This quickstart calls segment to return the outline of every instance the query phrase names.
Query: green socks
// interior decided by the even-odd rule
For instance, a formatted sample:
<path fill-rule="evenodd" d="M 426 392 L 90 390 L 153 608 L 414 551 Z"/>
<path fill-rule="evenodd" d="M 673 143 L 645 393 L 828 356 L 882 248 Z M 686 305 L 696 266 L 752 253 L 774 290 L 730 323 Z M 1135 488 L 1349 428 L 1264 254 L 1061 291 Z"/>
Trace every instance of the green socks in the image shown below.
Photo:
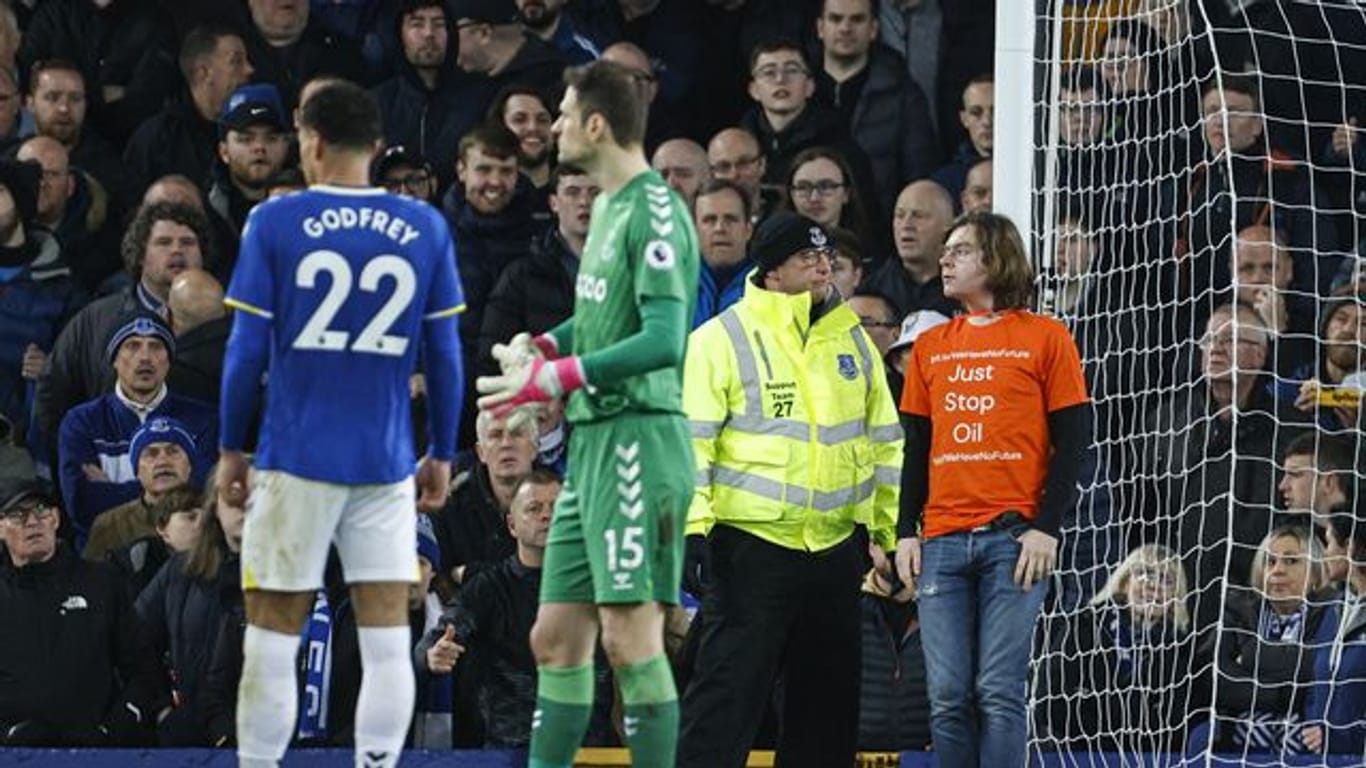
<path fill-rule="evenodd" d="M 617 668 L 614 672 L 622 694 L 624 709 L 624 728 L 634 768 L 674 768 L 679 728 L 679 704 L 671 670 L 665 656 L 659 655 L 638 663 Z"/>
<path fill-rule="evenodd" d="M 570 668 L 539 666 L 538 671 L 538 686 L 536 707 L 533 718 L 528 768 L 571 768 L 590 720 L 594 691 L 593 665 L 589 664 Z"/>
<path fill-rule="evenodd" d="M 671 670 L 665 657 L 660 655 L 632 665 L 616 668 L 614 672 L 621 691 L 624 708 L 624 728 L 634 768 L 674 768 L 678 740 L 679 706 Z M 589 722 L 593 703 L 594 685 L 593 666 L 589 664 L 570 668 L 538 666 L 538 686 L 536 710 L 533 718 L 528 768 L 571 768 Z"/>

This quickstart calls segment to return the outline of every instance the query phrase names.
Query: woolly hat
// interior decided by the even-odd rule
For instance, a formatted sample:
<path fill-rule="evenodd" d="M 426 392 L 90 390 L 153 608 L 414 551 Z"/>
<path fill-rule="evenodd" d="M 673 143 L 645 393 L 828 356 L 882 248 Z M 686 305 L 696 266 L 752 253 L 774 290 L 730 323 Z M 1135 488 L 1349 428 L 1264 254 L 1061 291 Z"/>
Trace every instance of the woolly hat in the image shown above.
<path fill-rule="evenodd" d="M 166 348 L 169 356 L 173 360 L 175 356 L 175 337 L 169 325 L 159 316 L 151 312 L 141 311 L 128 317 L 114 328 L 107 342 L 106 355 L 108 362 L 112 365 L 123 342 L 133 336 L 152 337 L 160 339 Z"/>
<path fill-rule="evenodd" d="M 762 276 L 783 264 L 793 255 L 802 251 L 814 249 L 834 252 L 834 240 L 821 225 L 811 219 L 789 211 L 778 211 L 766 218 L 758 227 L 750 246 L 750 253 Z"/>
<path fill-rule="evenodd" d="M 194 458 L 196 451 L 196 442 L 182 422 L 170 417 L 155 417 L 148 420 L 133 436 L 129 451 L 130 462 L 136 471 L 141 452 L 148 446 L 155 443 L 173 443 L 179 445 L 185 452 L 187 457 Z"/>

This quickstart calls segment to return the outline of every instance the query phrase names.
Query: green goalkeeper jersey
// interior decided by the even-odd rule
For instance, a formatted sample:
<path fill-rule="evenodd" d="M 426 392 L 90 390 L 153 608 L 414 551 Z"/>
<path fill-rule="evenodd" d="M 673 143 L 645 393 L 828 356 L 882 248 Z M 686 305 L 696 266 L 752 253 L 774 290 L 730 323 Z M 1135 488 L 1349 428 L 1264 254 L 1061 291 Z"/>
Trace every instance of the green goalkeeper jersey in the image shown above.
<path fill-rule="evenodd" d="M 696 302 L 699 265 L 698 238 L 685 204 L 654 170 L 637 175 L 613 195 L 599 195 L 593 206 L 590 228 L 576 281 L 571 352 L 581 356 L 611 346 L 637 333 L 641 327 L 641 305 L 647 297 L 673 298 L 686 306 L 686 318 L 692 318 Z M 571 423 L 593 422 L 625 412 L 661 412 L 682 414 L 682 365 L 655 370 L 616 381 L 594 381 L 571 396 L 565 415 Z"/>

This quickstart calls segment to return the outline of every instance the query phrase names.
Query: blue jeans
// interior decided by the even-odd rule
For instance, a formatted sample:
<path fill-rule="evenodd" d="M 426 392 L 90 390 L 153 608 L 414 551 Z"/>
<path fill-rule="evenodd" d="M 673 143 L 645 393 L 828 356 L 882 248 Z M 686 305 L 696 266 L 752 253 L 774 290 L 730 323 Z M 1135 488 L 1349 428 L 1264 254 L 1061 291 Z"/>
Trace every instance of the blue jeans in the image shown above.
<path fill-rule="evenodd" d="M 1012 578 L 1021 547 L 1013 536 L 1025 531 L 1023 524 L 1010 531 L 993 530 L 945 535 L 925 540 L 922 552 L 922 572 L 918 582 L 918 601 L 930 701 L 933 744 L 941 768 L 1006 768 L 1025 765 L 1026 748 L 1027 676 L 1034 626 L 1048 588 L 1045 580 L 1024 591 Z"/>

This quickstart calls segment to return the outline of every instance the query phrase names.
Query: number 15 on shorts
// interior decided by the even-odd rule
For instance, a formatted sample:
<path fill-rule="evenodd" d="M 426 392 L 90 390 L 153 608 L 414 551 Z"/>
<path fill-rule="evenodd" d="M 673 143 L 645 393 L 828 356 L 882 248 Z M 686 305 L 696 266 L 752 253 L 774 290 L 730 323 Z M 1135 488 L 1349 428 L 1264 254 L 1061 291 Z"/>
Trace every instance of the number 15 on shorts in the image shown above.
<path fill-rule="evenodd" d="M 613 575 L 613 588 L 619 590 L 634 588 L 632 573 L 643 564 L 645 555 L 643 540 L 644 530 L 642 526 L 626 526 L 619 529 L 607 529 L 603 533 L 605 539 L 607 568 Z"/>

